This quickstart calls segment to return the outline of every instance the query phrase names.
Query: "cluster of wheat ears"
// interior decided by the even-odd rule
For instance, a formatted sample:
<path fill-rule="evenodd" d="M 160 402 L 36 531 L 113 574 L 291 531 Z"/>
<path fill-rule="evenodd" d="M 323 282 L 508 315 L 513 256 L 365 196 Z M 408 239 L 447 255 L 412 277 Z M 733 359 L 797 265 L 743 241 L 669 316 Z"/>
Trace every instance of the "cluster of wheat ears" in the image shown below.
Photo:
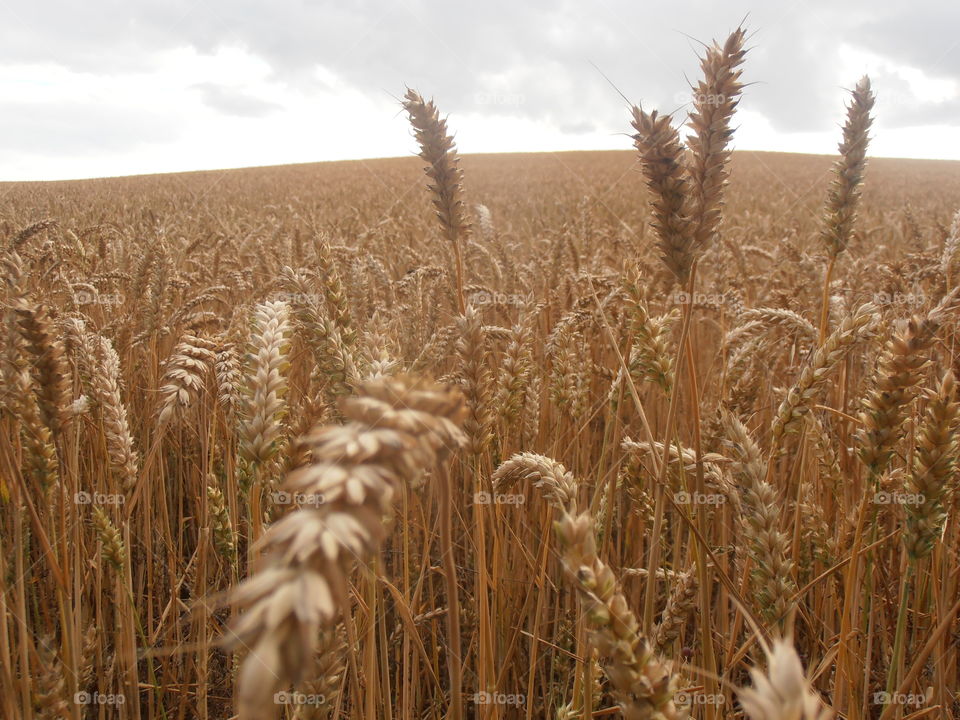
<path fill-rule="evenodd" d="M 737 158 L 730 152 L 747 38 L 741 28 L 706 48 L 684 129 L 669 115 L 632 107 L 635 153 L 555 157 L 462 159 L 436 106 L 411 89 L 404 99 L 421 158 L 202 175 L 6 186 L 0 209 L 2 268 L 0 355 L 0 715 L 4 718 L 242 718 L 627 718 L 632 720 L 958 717 L 960 583 L 957 462 L 957 270 L 960 224 L 948 207 L 959 189 L 955 167 L 870 164 L 883 193 L 861 196 L 874 97 L 866 77 L 852 90 L 836 161 Z M 432 213 L 414 165 L 426 168 Z"/>

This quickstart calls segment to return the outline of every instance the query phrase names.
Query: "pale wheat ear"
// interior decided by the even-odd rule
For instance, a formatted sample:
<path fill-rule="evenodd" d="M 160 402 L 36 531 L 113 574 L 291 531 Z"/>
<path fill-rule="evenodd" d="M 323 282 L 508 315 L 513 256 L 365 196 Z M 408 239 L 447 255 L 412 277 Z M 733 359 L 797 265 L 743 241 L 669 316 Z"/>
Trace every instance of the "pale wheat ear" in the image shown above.
<path fill-rule="evenodd" d="M 940 261 L 940 270 L 944 277 L 945 284 L 947 291 L 953 290 L 953 275 L 952 271 L 958 252 L 960 252 L 960 209 L 954 215 L 949 231 L 945 240 Z"/>
<path fill-rule="evenodd" d="M 740 688 L 737 694 L 749 720 L 829 720 L 834 717 L 834 712 L 824 706 L 818 694 L 813 691 L 791 638 L 785 637 L 774 640 L 772 645 L 763 647 L 767 657 L 767 669 L 765 673 L 757 668 L 749 670 L 754 684 L 749 688 Z"/>
<path fill-rule="evenodd" d="M 674 642 L 678 639 L 682 628 L 694 613 L 696 609 L 696 597 L 699 591 L 698 579 L 695 567 L 691 566 L 674 580 L 675 583 L 662 613 L 661 619 L 652 635 L 652 644 L 660 653 L 669 653 Z"/>
<path fill-rule="evenodd" d="M 234 602 L 247 609 L 232 625 L 224 644 L 229 648 L 248 651 L 238 678 L 241 719 L 251 719 L 274 716 L 273 694 L 292 682 L 300 682 L 305 665 L 317 651 L 317 632 L 333 626 L 340 614 L 348 612 L 347 585 L 352 567 L 375 554 L 387 533 L 385 519 L 392 516 L 394 495 L 423 472 L 431 469 L 467 440 L 460 428 L 466 413 L 460 393 L 435 385 L 398 378 L 368 381 L 358 389 L 358 396 L 342 401 L 341 411 L 348 423 L 343 426 L 317 426 L 300 441 L 309 447 L 310 463 L 289 473 L 282 490 L 304 500 L 302 506 L 273 525 L 260 541 L 266 565 L 234 590 Z"/>
<path fill-rule="evenodd" d="M 128 420 L 128 412 L 121 396 L 121 369 L 119 357 L 110 341 L 101 336 L 95 336 L 92 340 L 96 366 L 92 371 L 91 387 L 100 407 L 109 454 L 115 471 L 120 479 L 120 486 L 125 492 L 132 490 L 138 477 L 139 463 L 134 441 Z"/>
<path fill-rule="evenodd" d="M 493 475 L 494 489 L 512 488 L 519 481 L 531 481 L 559 516 L 553 525 L 566 574 L 579 595 L 592 641 L 604 662 L 604 671 L 624 718 L 683 720 L 689 717 L 688 711 L 673 701 L 680 682 L 669 662 L 662 661 L 641 631 L 636 617 L 630 609 L 615 574 L 597 555 L 597 527 L 590 513 L 578 511 L 576 479 L 562 464 L 548 457 L 531 453 L 519 453 L 501 465 Z"/>
<path fill-rule="evenodd" d="M 810 410 L 820 395 L 827 388 L 831 375 L 859 343 L 872 338 L 879 320 L 878 308 L 868 302 L 843 320 L 829 337 L 816 349 L 809 363 L 805 365 L 797 379 L 787 392 L 778 409 L 771 427 L 772 436 L 777 450 L 784 436 L 799 431 L 802 419 Z"/>
<path fill-rule="evenodd" d="M 269 471 L 270 464 L 280 451 L 284 436 L 283 422 L 287 408 L 286 402 L 288 358 L 291 331 L 290 308 L 286 302 L 274 301 L 260 304 L 255 308 L 248 352 L 248 382 L 245 388 L 245 416 L 241 428 L 240 456 L 258 472 Z"/>
<path fill-rule="evenodd" d="M 492 479 L 495 490 L 511 489 L 522 481 L 532 482 L 541 492 L 549 504 L 559 511 L 564 511 L 575 505 L 577 500 L 578 485 L 574 476 L 560 463 L 548 457 L 529 452 L 523 452 L 515 455 L 501 464 L 493 474 Z"/>
<path fill-rule="evenodd" d="M 490 409 L 492 380 L 488 365 L 488 338 L 479 313 L 469 304 L 463 315 L 456 320 L 456 327 L 460 336 L 456 343 L 456 350 L 461 366 L 462 387 L 469 411 L 463 426 L 469 440 L 465 451 L 470 455 L 479 456 L 487 449 L 492 438 Z"/>
<path fill-rule="evenodd" d="M 164 431 L 171 425 L 182 420 L 188 412 L 196 407 L 206 386 L 207 378 L 213 369 L 215 358 L 215 344 L 209 339 L 188 333 L 183 335 L 164 365 L 163 383 L 160 389 L 161 406 L 157 419 L 158 430 Z"/>

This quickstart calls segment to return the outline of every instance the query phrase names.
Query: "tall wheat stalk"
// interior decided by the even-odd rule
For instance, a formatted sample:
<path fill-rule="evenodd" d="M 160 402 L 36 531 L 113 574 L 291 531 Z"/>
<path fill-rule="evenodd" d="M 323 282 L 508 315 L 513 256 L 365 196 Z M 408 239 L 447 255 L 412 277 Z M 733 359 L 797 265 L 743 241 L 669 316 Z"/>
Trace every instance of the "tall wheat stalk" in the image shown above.
<path fill-rule="evenodd" d="M 433 203 L 444 235 L 452 246 L 455 258 L 456 295 L 460 313 L 465 312 L 463 250 L 470 227 L 463 200 L 463 173 L 459 166 L 459 160 L 453 138 L 447 131 L 446 120 L 440 118 L 438 109 L 432 101 L 425 101 L 421 95 L 412 89 L 408 89 L 402 105 L 407 112 L 421 150 L 420 156 L 427 164 L 425 172 L 430 181 L 429 188 L 434 196 Z"/>

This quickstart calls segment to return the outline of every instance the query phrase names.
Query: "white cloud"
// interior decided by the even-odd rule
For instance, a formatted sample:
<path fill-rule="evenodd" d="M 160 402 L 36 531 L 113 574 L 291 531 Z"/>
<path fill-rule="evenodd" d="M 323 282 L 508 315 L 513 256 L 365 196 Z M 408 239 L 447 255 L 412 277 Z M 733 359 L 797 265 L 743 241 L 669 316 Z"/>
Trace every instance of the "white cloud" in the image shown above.
<path fill-rule="evenodd" d="M 375 0 L 362 7 L 280 0 L 268 9 L 216 0 L 193 5 L 181 0 L 151 0 L 105 9 L 101 0 L 92 0 L 83 12 L 71 7 L 46 24 L 43 13 L 31 8 L 6 18 L 0 5 L 0 179 L 54 179 L 412 154 L 415 146 L 396 100 L 407 84 L 435 97 L 464 153 L 631 148 L 628 110 L 604 74 L 635 102 L 669 111 L 680 107 L 700 49 L 680 31 L 705 39 L 729 30 L 745 13 L 749 0 L 734 0 L 723 8 L 696 1 L 672 8 L 643 9 L 627 0 L 608 0 L 601 5 L 512 3 L 491 12 L 476 6 L 435 9 L 432 0 L 394 6 Z M 736 148 L 834 154 L 850 86 L 868 70 L 878 91 L 872 155 L 960 158 L 960 92 L 947 37 L 928 42 L 919 34 L 894 32 L 909 19 L 897 8 L 881 13 L 864 1 L 841 5 L 823 0 L 808 0 L 800 5 L 764 5 L 752 11 L 747 23 L 756 30 L 744 71 L 748 86 L 737 117 Z M 951 11 L 929 4 L 926 23 L 940 28 Z"/>
<path fill-rule="evenodd" d="M 372 98 L 347 87 L 320 89 L 308 94 L 289 86 L 270 74 L 269 66 L 240 48 L 225 48 L 206 56 L 191 50 L 177 50 L 156 55 L 150 71 L 96 75 L 47 64 L 8 66 L 0 70 L 0 98 L 17 98 L 16 106 L 0 102 L 0 128 L 10 128 L 0 136 L 3 158 L 0 173 L 4 180 L 58 179 L 301 162 L 401 154 L 410 145 L 404 124 L 391 122 L 398 110 L 390 97 Z M 64 128 L 68 129 L 72 146 L 63 147 Z M 261 106 L 270 112 L 242 112 Z"/>
<path fill-rule="evenodd" d="M 920 68 L 886 58 L 874 53 L 845 43 L 838 48 L 840 61 L 837 72 L 837 79 L 842 82 L 865 74 L 869 75 L 880 93 L 884 94 L 889 104 L 943 104 L 960 98 L 960 84 L 955 78 L 929 73 Z"/>

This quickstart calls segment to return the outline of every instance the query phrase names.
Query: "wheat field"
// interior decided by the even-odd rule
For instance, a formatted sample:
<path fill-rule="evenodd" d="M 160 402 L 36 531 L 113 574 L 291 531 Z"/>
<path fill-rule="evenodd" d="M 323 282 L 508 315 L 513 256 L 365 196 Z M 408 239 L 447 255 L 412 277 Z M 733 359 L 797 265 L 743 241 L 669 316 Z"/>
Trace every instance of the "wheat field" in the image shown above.
<path fill-rule="evenodd" d="M 691 107 L 670 117 L 638 106 L 625 115 L 623 152 L 458 156 L 450 120 L 414 90 L 404 96 L 415 157 L 66 182 L 0 184 L 0 368 L 0 717 L 14 719 L 363 719 L 574 718 L 785 720 L 960 717 L 960 546 L 956 374 L 960 369 L 960 163 L 867 158 L 872 118 L 883 111 L 866 78 L 855 83 L 840 117 L 836 157 L 734 152 L 737 104 L 751 67 L 741 30 L 705 49 Z"/>

